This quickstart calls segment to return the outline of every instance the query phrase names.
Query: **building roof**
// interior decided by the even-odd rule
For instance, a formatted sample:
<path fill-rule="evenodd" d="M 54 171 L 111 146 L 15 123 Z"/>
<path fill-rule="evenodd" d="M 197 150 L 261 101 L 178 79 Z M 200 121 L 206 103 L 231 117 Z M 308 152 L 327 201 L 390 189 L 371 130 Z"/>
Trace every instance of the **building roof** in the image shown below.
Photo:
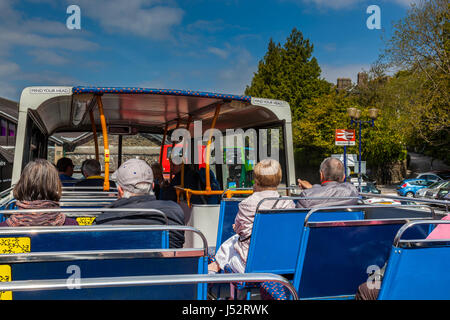
<path fill-rule="evenodd" d="M 0 146 L 0 155 L 9 163 L 13 163 L 14 161 L 14 148 L 7 148 Z"/>
<path fill-rule="evenodd" d="M 7 99 L 3 98 L 0 97 L 0 116 L 4 116 L 10 120 L 16 123 L 17 123 L 18 115 L 18 110 L 19 108 L 18 103 Z"/>

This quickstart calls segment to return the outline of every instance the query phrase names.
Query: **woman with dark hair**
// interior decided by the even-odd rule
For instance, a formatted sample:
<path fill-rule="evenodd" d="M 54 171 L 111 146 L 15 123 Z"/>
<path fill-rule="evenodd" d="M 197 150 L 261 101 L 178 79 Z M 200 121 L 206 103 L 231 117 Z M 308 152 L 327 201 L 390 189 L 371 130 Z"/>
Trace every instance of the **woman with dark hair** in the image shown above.
<path fill-rule="evenodd" d="M 62 188 L 57 169 L 48 161 L 41 158 L 27 164 L 24 169 L 18 182 L 14 188 L 13 193 L 18 209 L 52 209 L 59 208 L 59 201 L 61 197 Z M 25 213 L 17 213 L 13 214 L 5 221 L 0 224 L 0 226 L 8 226 L 12 227 L 25 226 L 50 226 L 73 225 L 78 225 L 76 220 L 66 217 L 63 213 L 57 212 L 29 212 Z"/>

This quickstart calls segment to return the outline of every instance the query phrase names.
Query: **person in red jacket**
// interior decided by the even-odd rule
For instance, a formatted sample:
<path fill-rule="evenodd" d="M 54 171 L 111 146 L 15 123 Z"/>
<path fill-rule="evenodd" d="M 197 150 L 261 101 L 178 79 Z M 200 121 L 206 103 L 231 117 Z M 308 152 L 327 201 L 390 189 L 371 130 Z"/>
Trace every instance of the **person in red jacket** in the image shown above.
<path fill-rule="evenodd" d="M 49 161 L 42 159 L 38 159 L 27 164 L 24 169 L 18 182 L 13 189 L 13 194 L 16 200 L 16 206 L 20 209 L 52 209 L 59 208 L 59 202 L 62 192 L 62 188 L 57 169 Z M 66 217 L 63 213 L 57 212 L 29 212 L 25 213 L 14 213 L 6 220 L 0 223 L 0 226 L 18 227 L 23 226 L 50 226 L 73 225 L 78 225 L 76 220 Z"/>

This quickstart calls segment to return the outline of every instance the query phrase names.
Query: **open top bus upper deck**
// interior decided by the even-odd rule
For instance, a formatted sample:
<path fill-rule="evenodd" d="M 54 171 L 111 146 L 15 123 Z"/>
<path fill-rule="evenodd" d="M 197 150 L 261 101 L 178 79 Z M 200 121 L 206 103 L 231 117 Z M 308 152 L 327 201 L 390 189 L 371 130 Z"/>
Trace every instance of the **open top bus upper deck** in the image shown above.
<path fill-rule="evenodd" d="M 76 87 L 51 86 L 47 87 L 28 87 L 23 90 L 19 105 L 19 119 L 12 182 L 12 186 L 18 181 L 22 168 L 30 161 L 36 158 L 47 158 L 47 141 L 52 135 L 63 132 L 89 132 L 102 129 L 101 112 L 94 112 L 100 101 L 104 118 L 109 132 L 113 134 L 128 134 L 143 133 L 168 134 L 177 128 L 187 128 L 194 136 L 194 127 L 189 124 L 202 120 L 202 133 L 210 128 L 214 128 L 224 132 L 228 129 L 268 128 L 281 127 L 283 155 L 280 159 L 286 172 L 286 186 L 295 183 L 295 176 L 293 159 L 292 122 L 289 104 L 283 101 L 245 96 L 185 90 L 155 89 L 131 87 Z"/>

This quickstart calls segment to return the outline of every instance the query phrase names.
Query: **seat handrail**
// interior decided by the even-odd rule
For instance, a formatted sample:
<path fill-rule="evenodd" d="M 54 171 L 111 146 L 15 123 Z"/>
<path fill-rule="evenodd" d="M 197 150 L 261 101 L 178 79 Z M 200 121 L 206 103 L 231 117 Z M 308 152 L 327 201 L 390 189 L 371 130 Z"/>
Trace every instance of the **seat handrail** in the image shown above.
<path fill-rule="evenodd" d="M 62 186 L 62 190 L 64 191 L 65 190 L 74 191 L 71 189 L 86 189 L 99 190 L 103 191 L 103 187 L 99 186 Z M 111 189 L 116 190 L 117 190 L 117 188 L 111 187 Z M 69 181 L 63 181 L 63 183 L 66 182 L 71 182 Z M 75 180 L 78 181 L 84 180 L 82 179 L 80 180 Z M 109 192 L 111 191 L 106 191 Z"/>
<path fill-rule="evenodd" d="M 308 223 L 310 216 L 316 212 L 320 211 L 329 210 L 352 209 L 360 209 L 383 208 L 397 208 L 395 207 L 402 208 L 429 208 L 433 219 L 435 219 L 435 210 L 431 207 L 424 205 L 411 205 L 393 204 L 391 205 L 362 205 L 340 206 L 335 206 L 323 207 L 311 208 L 307 214 L 305 218 L 304 225 L 306 227 Z M 408 221 L 414 218 L 395 218 L 395 220 L 402 221 Z M 390 219 L 374 219 L 378 221 L 385 220 L 392 220 Z M 363 220 L 366 221 L 372 221 L 370 220 Z M 360 222 L 362 221 L 357 221 Z"/>
<path fill-rule="evenodd" d="M 84 208 L 88 208 L 92 207 L 96 208 L 99 206 L 106 206 L 111 204 L 111 202 L 100 202 L 102 201 L 96 202 L 67 202 L 63 201 L 65 202 L 60 202 L 60 207 L 63 208 L 69 207 L 80 208 L 80 209 Z"/>
<path fill-rule="evenodd" d="M 402 235 L 404 234 L 406 230 L 414 226 L 418 225 L 433 224 L 437 225 L 438 224 L 450 224 L 450 220 L 437 220 L 433 221 L 427 220 L 420 220 L 416 221 L 412 221 L 407 223 L 400 228 L 397 233 L 394 239 L 393 244 L 394 247 L 400 247 L 398 246 L 402 243 L 417 242 L 423 243 L 444 242 L 450 242 L 450 239 L 415 239 L 401 240 Z"/>
<path fill-rule="evenodd" d="M 230 274 L 194 274 L 172 275 L 141 276 L 102 278 L 82 278 L 77 282 L 76 287 L 81 289 L 138 286 L 167 285 L 193 284 L 204 283 L 219 283 L 244 282 L 261 282 L 270 281 L 279 283 L 288 289 L 294 300 L 298 300 L 298 295 L 292 284 L 285 278 L 279 275 L 268 273 L 253 273 L 243 274 L 234 273 Z M 0 291 L 26 291 L 55 290 L 68 289 L 70 284 L 68 284 L 67 279 L 49 279 L 47 280 L 33 280 L 5 282 L 0 282 Z"/>
<path fill-rule="evenodd" d="M 11 187 L 1 192 L 0 193 L 0 198 L 2 198 L 10 193 L 13 189 L 13 187 Z"/>
<path fill-rule="evenodd" d="M 242 188 L 238 188 L 228 189 L 224 190 L 222 194 L 221 193 L 221 198 L 225 198 L 223 197 L 227 195 L 227 193 L 235 191 L 248 191 L 253 190 L 253 187 L 249 187 L 245 188 L 246 187 Z M 277 190 L 288 190 L 297 189 L 302 190 L 296 185 L 290 185 L 292 186 L 282 187 L 278 187 Z"/>
<path fill-rule="evenodd" d="M 74 261 L 81 260 L 100 260 L 123 259 L 138 259 L 161 258 L 188 257 L 205 257 L 205 251 L 201 248 L 171 248 L 165 249 L 161 248 L 159 249 L 105 249 L 89 250 L 67 251 L 33 252 L 22 253 L 4 254 L 0 254 L 0 262 L 4 264 L 29 263 Z"/>
<path fill-rule="evenodd" d="M 168 224 L 168 219 L 166 215 L 161 211 L 156 209 L 144 208 L 50 208 L 46 209 L 28 209 L 6 210 L 0 210 L 0 214 L 9 215 L 20 213 L 34 213 L 57 212 L 63 213 L 68 212 L 79 212 L 83 213 L 98 212 L 125 212 L 123 211 L 130 212 L 147 212 L 156 213 L 162 216 L 165 220 L 166 224 Z"/>
<path fill-rule="evenodd" d="M 37 234 L 60 233 L 67 233 L 72 232 L 76 233 L 93 232 L 112 232 L 135 231 L 137 232 L 142 231 L 188 231 L 193 232 L 199 235 L 203 242 L 203 250 L 205 257 L 208 253 L 208 247 L 207 240 L 203 233 L 198 229 L 190 226 L 174 225 L 93 225 L 91 226 L 46 226 L 34 227 L 0 228 L 0 236 L 13 235 L 23 235 L 28 233 Z M 0 255 L 0 261 L 2 257 L 6 255 Z M 27 253 L 28 255 L 33 253 Z"/>
<path fill-rule="evenodd" d="M 368 197 L 386 198 L 388 199 L 405 201 L 412 202 L 420 202 L 433 204 L 445 206 L 448 208 L 450 205 L 450 201 L 446 200 L 427 199 L 423 198 L 417 198 L 405 197 L 389 195 L 376 194 L 366 193 L 360 193 L 361 196 Z"/>
<path fill-rule="evenodd" d="M 117 200 L 117 198 L 111 197 L 97 197 L 99 198 L 91 197 L 93 198 L 87 197 L 69 198 L 62 197 L 60 200 L 60 202 L 66 202 L 70 201 L 72 202 L 88 201 L 95 201 L 93 200 L 100 201 L 108 201 L 113 202 Z"/>
<path fill-rule="evenodd" d="M 277 201 L 284 200 L 331 200 L 329 199 L 346 200 L 355 199 L 359 200 L 361 198 L 359 197 L 331 197 L 333 196 L 325 197 L 311 197 L 291 196 L 284 196 L 282 197 L 270 197 L 264 198 L 260 200 L 256 208 L 256 213 L 258 213 L 260 207 L 264 201 L 271 200 L 279 200 Z M 297 209 L 307 209 L 309 208 L 304 208 L 300 207 Z M 263 209 L 266 210 L 268 209 Z"/>
<path fill-rule="evenodd" d="M 72 196 L 76 195 L 77 196 L 82 194 L 84 195 L 101 196 L 105 197 L 108 194 L 112 194 L 117 195 L 117 192 L 93 191 L 64 191 L 63 193 L 62 191 L 62 196 Z"/>

